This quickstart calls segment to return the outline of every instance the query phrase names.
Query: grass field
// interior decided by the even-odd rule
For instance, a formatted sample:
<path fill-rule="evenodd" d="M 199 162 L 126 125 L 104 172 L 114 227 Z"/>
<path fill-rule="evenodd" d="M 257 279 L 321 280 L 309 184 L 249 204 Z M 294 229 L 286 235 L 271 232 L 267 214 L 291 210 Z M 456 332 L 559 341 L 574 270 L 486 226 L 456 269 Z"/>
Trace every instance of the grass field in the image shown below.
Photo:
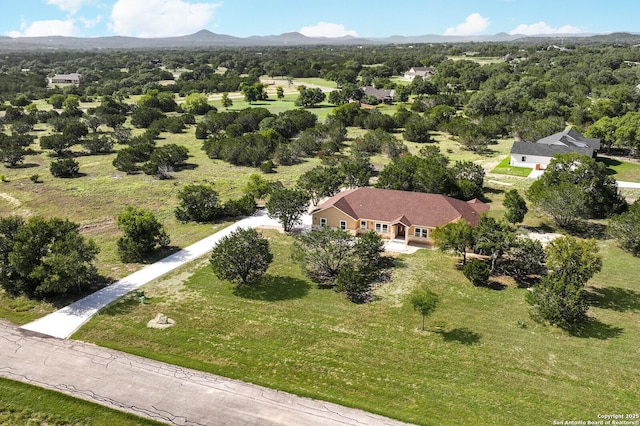
<path fill-rule="evenodd" d="M 265 279 L 255 288 L 237 288 L 214 277 L 205 259 L 144 287 L 151 303 L 142 306 L 135 298 L 126 298 L 108 307 L 73 336 L 78 339 L 291 392 L 360 408 L 418 424 L 552 424 L 553 420 L 583 419 L 596 420 L 599 413 L 635 413 L 640 385 L 640 352 L 636 337 L 640 331 L 640 290 L 635 278 L 638 261 L 607 242 L 600 243 L 605 269 L 591 282 L 595 307 L 591 309 L 592 322 L 579 336 L 532 322 L 524 297 L 527 290 L 508 285 L 502 291 L 473 287 L 455 267 L 456 257 L 427 249 L 400 257 L 391 282 L 377 289 L 377 299 L 370 304 L 356 305 L 331 290 L 320 290 L 306 279 L 298 266 L 290 262 L 291 237 L 265 230 L 276 258 Z M 413 287 L 426 285 L 440 296 L 441 302 L 433 315 L 427 319 L 427 332 L 419 331 L 420 317 L 406 304 L 406 295 Z M 164 330 L 147 329 L 145 323 L 159 311 L 176 320 L 176 327 Z"/>
<path fill-rule="evenodd" d="M 607 167 L 610 174 L 614 176 L 618 180 L 636 182 L 640 182 L 640 163 L 636 162 L 626 161 L 620 159 L 605 157 L 598 157 L 598 161 L 603 162 Z"/>
<path fill-rule="evenodd" d="M 510 158 L 511 157 L 507 156 L 491 171 L 492 173 L 508 175 L 514 176 L 527 177 L 531 173 L 532 169 L 528 168 L 519 167 L 511 166 L 510 163 Z"/>
<path fill-rule="evenodd" d="M 159 423 L 132 415 L 68 396 L 61 393 L 6 379 L 0 377 L 0 425 L 40 425 L 44 426 L 81 425 L 103 426 L 150 425 L 161 425 Z"/>

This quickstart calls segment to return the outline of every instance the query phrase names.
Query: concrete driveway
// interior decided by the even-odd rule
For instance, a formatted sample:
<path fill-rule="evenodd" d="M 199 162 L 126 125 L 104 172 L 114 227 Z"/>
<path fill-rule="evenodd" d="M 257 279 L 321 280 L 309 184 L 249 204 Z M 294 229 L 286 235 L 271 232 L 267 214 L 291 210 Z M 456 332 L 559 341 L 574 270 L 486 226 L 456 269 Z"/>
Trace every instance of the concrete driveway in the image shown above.
<path fill-rule="evenodd" d="M 12 324 L 0 320 L 0 376 L 59 391 L 83 399 L 173 425 L 289 425 L 293 426 L 372 425 L 403 425 L 403 423 L 365 412 L 322 401 L 314 400 L 222 377 L 151 360 L 77 341 L 49 337 L 23 330 Z"/>
<path fill-rule="evenodd" d="M 276 227 L 280 227 L 279 222 L 268 217 L 265 211 L 260 211 L 253 215 L 239 221 L 204 239 L 134 273 L 72 304 L 23 326 L 23 329 L 59 338 L 68 338 L 102 308 L 120 297 L 169 272 L 187 263 L 208 253 L 223 238 L 239 228 Z"/>

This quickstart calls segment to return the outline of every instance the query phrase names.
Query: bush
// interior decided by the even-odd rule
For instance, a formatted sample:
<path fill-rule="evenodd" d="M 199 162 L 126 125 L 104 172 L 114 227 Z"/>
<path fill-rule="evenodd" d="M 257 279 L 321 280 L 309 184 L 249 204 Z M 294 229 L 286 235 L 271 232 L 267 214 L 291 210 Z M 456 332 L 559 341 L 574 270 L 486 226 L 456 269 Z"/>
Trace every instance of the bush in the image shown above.
<path fill-rule="evenodd" d="M 340 270 L 338 274 L 336 282 L 337 286 L 336 290 L 339 291 L 344 292 L 347 298 L 354 303 L 365 303 L 371 299 L 371 294 L 372 284 L 369 276 L 362 272 L 351 267 L 347 267 Z"/>
<path fill-rule="evenodd" d="M 118 228 L 125 234 L 117 240 L 117 248 L 119 256 L 123 262 L 141 262 L 158 247 L 163 247 L 168 245 L 170 241 L 162 225 L 151 212 L 144 209 L 128 206 L 125 211 L 118 215 L 117 222 Z"/>
<path fill-rule="evenodd" d="M 187 185 L 177 194 L 181 204 L 175 210 L 175 215 L 178 220 L 182 222 L 194 221 L 197 222 L 212 222 L 222 215 L 223 208 L 219 204 L 218 193 L 214 190 L 212 185 L 204 183 L 205 184 L 195 184 Z"/>
<path fill-rule="evenodd" d="M 273 259 L 273 255 L 270 250 L 269 241 L 252 228 L 245 229 L 240 228 L 223 238 L 220 242 L 213 250 L 210 260 L 214 273 L 219 279 L 224 280 L 224 279 L 233 281 L 238 280 L 243 284 L 253 283 L 263 276 Z"/>
<path fill-rule="evenodd" d="M 475 286 L 486 286 L 488 282 L 489 278 L 489 267 L 484 261 L 477 259 L 472 259 L 465 265 L 463 269 L 463 273 L 468 280 Z"/>
<path fill-rule="evenodd" d="M 60 159 L 51 163 L 50 168 L 50 172 L 54 177 L 67 178 L 73 178 L 79 174 L 79 163 L 75 159 L 69 158 Z"/>
<path fill-rule="evenodd" d="M 226 202 L 223 207 L 224 215 L 229 217 L 246 216 L 251 215 L 256 212 L 257 206 L 256 201 L 251 195 L 245 195 L 241 197 L 236 199 L 231 199 Z"/>

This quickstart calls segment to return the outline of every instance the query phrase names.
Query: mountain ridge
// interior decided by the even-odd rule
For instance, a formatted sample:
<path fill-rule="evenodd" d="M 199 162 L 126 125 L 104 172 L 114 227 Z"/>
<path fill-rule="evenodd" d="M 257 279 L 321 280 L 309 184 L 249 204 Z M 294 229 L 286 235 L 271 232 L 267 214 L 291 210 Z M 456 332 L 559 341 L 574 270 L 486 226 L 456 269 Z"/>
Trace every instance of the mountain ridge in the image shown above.
<path fill-rule="evenodd" d="M 124 36 L 82 37 L 57 36 L 27 37 L 14 38 L 0 35 L 0 49 L 63 49 L 72 50 L 95 49 L 143 49 L 166 48 L 189 48 L 246 47 L 330 45 L 356 45 L 446 43 L 487 42 L 511 42 L 517 40 L 533 42 L 543 40 L 583 41 L 629 43 L 640 43 L 640 35 L 636 33 L 622 32 L 603 34 L 551 34 L 529 35 L 501 33 L 492 35 L 470 36 L 455 36 L 428 34 L 415 36 L 395 35 L 379 38 L 365 38 L 346 36 L 334 38 L 324 37 L 310 37 L 297 32 L 289 32 L 275 35 L 240 37 L 216 33 L 203 29 L 192 34 L 170 37 L 148 38 Z"/>

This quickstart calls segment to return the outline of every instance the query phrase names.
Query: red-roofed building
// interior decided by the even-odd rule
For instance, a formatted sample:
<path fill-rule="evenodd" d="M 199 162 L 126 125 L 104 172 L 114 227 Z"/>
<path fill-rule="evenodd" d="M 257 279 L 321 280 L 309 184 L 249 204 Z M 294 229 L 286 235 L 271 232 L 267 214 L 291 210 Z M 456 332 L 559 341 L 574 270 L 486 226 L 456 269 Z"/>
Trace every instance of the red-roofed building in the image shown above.
<path fill-rule="evenodd" d="M 385 239 L 400 239 L 408 243 L 432 243 L 431 232 L 437 227 L 464 219 L 475 227 L 483 212 L 489 211 L 489 205 L 478 200 L 464 201 L 442 195 L 365 187 L 340 192 L 319 205 L 311 213 L 313 230 L 325 227 L 345 229 L 355 235 L 373 230 L 377 232 Z"/>

